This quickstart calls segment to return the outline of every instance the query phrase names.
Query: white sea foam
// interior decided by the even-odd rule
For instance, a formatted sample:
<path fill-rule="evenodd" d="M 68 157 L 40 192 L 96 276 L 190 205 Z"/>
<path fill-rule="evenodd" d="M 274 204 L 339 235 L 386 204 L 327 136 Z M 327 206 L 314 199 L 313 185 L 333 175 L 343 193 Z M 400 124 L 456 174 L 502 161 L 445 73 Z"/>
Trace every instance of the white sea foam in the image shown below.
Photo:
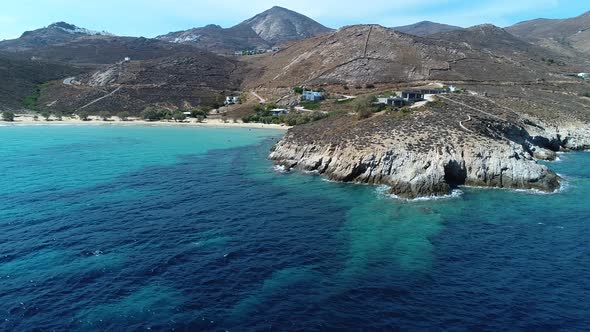
<path fill-rule="evenodd" d="M 303 171 L 304 174 L 313 175 L 318 175 L 320 174 L 318 170 L 314 170 L 312 171 Z"/>
<path fill-rule="evenodd" d="M 470 186 L 466 185 L 460 187 L 462 188 L 468 189 L 487 190 L 498 190 L 514 192 L 529 194 L 534 195 L 553 195 L 562 193 L 569 189 L 569 182 L 566 177 L 560 174 L 556 174 L 564 180 L 560 184 L 560 188 L 554 191 L 550 192 L 543 191 L 538 189 L 524 189 L 504 188 L 494 187 L 474 186 Z"/>
<path fill-rule="evenodd" d="M 275 165 L 274 167 L 273 165 L 273 170 L 276 172 L 284 174 L 287 173 L 289 173 L 290 170 L 285 167 L 286 166 L 280 165 Z"/>
<path fill-rule="evenodd" d="M 396 195 L 389 193 L 390 187 L 386 185 L 381 185 L 376 188 L 377 193 L 381 196 L 391 199 L 394 199 L 407 202 L 414 202 L 433 201 L 440 200 L 453 199 L 461 197 L 465 193 L 458 189 L 453 190 L 449 195 L 420 197 L 412 199 L 408 199 L 400 197 Z"/>

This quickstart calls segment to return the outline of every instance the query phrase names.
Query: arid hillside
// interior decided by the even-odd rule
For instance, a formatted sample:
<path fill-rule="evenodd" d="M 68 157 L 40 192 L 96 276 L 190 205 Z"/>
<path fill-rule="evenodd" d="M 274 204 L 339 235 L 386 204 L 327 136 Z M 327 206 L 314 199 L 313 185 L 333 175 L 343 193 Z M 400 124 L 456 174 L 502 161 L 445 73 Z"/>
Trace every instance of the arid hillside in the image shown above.
<path fill-rule="evenodd" d="M 51 63 L 41 61 L 23 60 L 14 57 L 9 54 L 5 55 L 0 54 L 0 109 L 13 109 L 18 110 L 24 107 L 26 98 L 35 98 L 40 85 L 49 81 L 69 76 L 75 75 L 83 71 L 79 68 L 76 68 L 68 65 Z"/>
<path fill-rule="evenodd" d="M 574 56 L 580 56 L 580 52 L 585 54 L 586 56 L 590 55 L 590 11 L 577 17 L 565 19 L 538 19 L 522 22 L 506 28 L 508 32 L 537 45 L 547 48 L 565 55 Z"/>
<path fill-rule="evenodd" d="M 367 118 L 359 118 L 355 114 L 343 113 L 309 124 L 292 128 L 273 150 L 269 157 L 285 168 L 316 172 L 334 181 L 387 185 L 391 193 L 406 198 L 448 195 L 452 188 L 462 185 L 553 191 L 560 186 L 560 177 L 539 161 L 556 159 L 555 151 L 571 149 L 590 149 L 590 101 L 581 91 L 590 91 L 590 85 L 582 82 L 567 84 L 528 84 L 496 85 L 490 84 L 473 86 L 465 85 L 466 93 L 440 95 L 434 100 L 419 108 L 380 112 Z"/>
<path fill-rule="evenodd" d="M 240 83 L 239 75 L 232 74 L 238 67 L 238 61 L 202 51 L 182 53 L 170 57 L 117 63 L 68 80 L 54 82 L 43 89 L 39 101 L 39 108 L 57 111 L 75 112 L 82 109 L 92 112 L 109 111 L 113 113 L 123 111 L 138 114 L 149 105 L 159 105 L 169 107 L 194 107 L 202 105 L 209 106 L 223 102 L 225 95 L 239 89 Z"/>
<path fill-rule="evenodd" d="M 477 27 L 466 32 L 460 30 L 430 38 L 424 38 L 408 35 L 377 25 L 357 25 L 343 28 L 333 33 L 294 43 L 275 54 L 259 58 L 247 59 L 254 74 L 246 82 L 247 86 L 271 86 L 282 87 L 300 85 L 344 84 L 389 83 L 425 80 L 521 81 L 533 81 L 545 79 L 551 79 L 568 70 L 569 63 L 548 63 L 539 49 L 506 33 L 501 29 L 490 25 Z M 459 36 L 452 41 L 449 36 Z"/>

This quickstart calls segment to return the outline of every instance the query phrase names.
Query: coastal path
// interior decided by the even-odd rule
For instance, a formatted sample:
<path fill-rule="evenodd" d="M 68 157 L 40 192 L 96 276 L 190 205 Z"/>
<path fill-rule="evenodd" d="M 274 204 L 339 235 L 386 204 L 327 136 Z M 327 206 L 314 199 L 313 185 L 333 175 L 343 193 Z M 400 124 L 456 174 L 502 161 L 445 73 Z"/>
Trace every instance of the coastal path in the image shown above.
<path fill-rule="evenodd" d="M 473 131 L 469 129 L 464 126 L 463 121 L 459 121 L 459 124 L 461 128 L 469 132 L 473 133 Z M 467 122 L 472 121 L 471 115 L 468 115 L 468 119 L 464 122 Z"/>
<path fill-rule="evenodd" d="M 100 101 L 113 95 L 117 92 L 123 87 L 120 86 L 116 88 L 116 89 L 109 93 L 105 95 L 90 102 L 76 110 L 77 111 L 81 110 L 94 104 Z"/>
<path fill-rule="evenodd" d="M 261 104 L 263 104 L 267 102 L 267 100 L 263 98 L 254 91 L 251 91 L 251 94 L 258 99 Z"/>
<path fill-rule="evenodd" d="M 469 105 L 462 102 L 457 101 L 442 95 L 437 96 L 448 101 L 468 108 L 476 111 L 483 114 L 501 121 L 506 122 L 507 120 L 495 115 L 485 111 L 479 109 Z"/>
<path fill-rule="evenodd" d="M 73 81 L 75 80 L 75 77 L 69 77 L 63 80 L 63 84 L 66 85 L 70 86 L 73 85 Z"/>

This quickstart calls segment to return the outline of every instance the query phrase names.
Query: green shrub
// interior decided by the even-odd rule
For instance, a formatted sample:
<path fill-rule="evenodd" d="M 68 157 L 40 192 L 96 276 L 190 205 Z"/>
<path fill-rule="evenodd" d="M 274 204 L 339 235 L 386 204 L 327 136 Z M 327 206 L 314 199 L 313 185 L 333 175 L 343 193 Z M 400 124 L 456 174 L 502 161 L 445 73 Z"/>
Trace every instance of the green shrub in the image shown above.
<path fill-rule="evenodd" d="M 63 121 L 63 119 L 64 113 L 60 111 L 56 111 L 55 113 L 54 111 L 54 115 L 56 119 L 56 121 Z"/>
<path fill-rule="evenodd" d="M 357 111 L 357 117 L 359 120 L 366 119 L 371 117 L 373 113 L 370 109 L 362 109 Z"/>
<path fill-rule="evenodd" d="M 4 111 L 2 114 L 2 116 L 3 120 L 9 122 L 13 122 L 15 117 L 15 114 L 12 112 L 8 111 Z"/>
<path fill-rule="evenodd" d="M 41 116 L 46 120 L 44 121 L 49 121 L 50 117 L 51 117 L 51 113 L 47 111 L 43 111 L 41 114 Z"/>
<path fill-rule="evenodd" d="M 38 98 L 39 100 L 41 90 L 40 87 L 37 87 L 32 94 L 24 98 L 22 102 L 23 107 L 34 111 L 38 109 Z"/>
<path fill-rule="evenodd" d="M 302 88 L 304 87 L 296 87 L 292 90 L 297 94 L 301 94 L 299 95 L 303 94 L 304 89 Z"/>
<path fill-rule="evenodd" d="M 89 121 L 89 119 L 90 113 L 88 111 L 84 110 L 81 110 L 76 113 L 81 121 Z"/>
<path fill-rule="evenodd" d="M 371 117 L 373 113 L 373 107 L 372 102 L 370 97 L 360 97 L 356 99 L 355 99 L 353 103 L 353 108 L 356 114 L 358 119 L 365 119 Z"/>
<path fill-rule="evenodd" d="M 173 118 L 171 112 L 165 109 L 159 108 L 158 108 L 154 106 L 149 106 L 141 114 L 143 119 L 147 121 L 159 121 L 164 119 L 169 120 Z"/>
<path fill-rule="evenodd" d="M 264 110 L 254 115 L 243 117 L 242 120 L 245 123 L 253 123 L 276 124 L 286 124 L 292 126 L 304 124 L 309 122 L 321 120 L 329 115 L 320 112 L 292 113 L 285 114 L 279 115 L 273 115 L 268 111 Z"/>
<path fill-rule="evenodd" d="M 175 122 L 181 122 L 185 120 L 186 118 L 186 116 L 182 111 L 178 110 L 173 113 L 173 118 Z"/>
<path fill-rule="evenodd" d="M 442 100 L 438 99 L 434 101 L 430 101 L 426 103 L 426 106 L 429 107 L 433 108 L 434 107 L 443 107 L 447 104 Z"/>
<path fill-rule="evenodd" d="M 104 121 L 108 121 L 111 117 L 112 116 L 110 112 L 106 111 L 102 111 L 100 112 L 99 113 L 99 117 Z"/>
<path fill-rule="evenodd" d="M 206 118 L 207 116 L 207 112 L 204 110 L 200 108 L 196 108 L 196 109 L 191 110 L 191 117 L 196 118 L 201 117 Z"/>
<path fill-rule="evenodd" d="M 124 111 L 119 113 L 118 112 L 117 117 L 122 121 L 128 121 L 129 116 L 130 116 L 129 112 Z"/>
<path fill-rule="evenodd" d="M 304 109 L 311 110 L 317 110 L 320 108 L 321 104 L 320 102 L 304 101 L 300 103 L 300 107 L 301 105 Z"/>

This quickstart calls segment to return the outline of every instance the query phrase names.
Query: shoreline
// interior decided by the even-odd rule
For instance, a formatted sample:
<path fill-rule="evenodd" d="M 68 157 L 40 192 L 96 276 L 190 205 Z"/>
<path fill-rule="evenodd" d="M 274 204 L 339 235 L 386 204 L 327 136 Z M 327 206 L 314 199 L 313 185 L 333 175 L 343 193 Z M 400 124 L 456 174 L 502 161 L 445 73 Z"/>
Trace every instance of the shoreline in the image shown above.
<path fill-rule="evenodd" d="M 21 126 L 44 125 L 90 125 L 99 126 L 103 125 L 132 126 L 167 126 L 190 127 L 231 128 L 267 129 L 283 130 L 286 131 L 292 127 L 285 125 L 256 123 L 232 122 L 224 122 L 219 119 L 207 119 L 202 122 L 198 122 L 194 119 L 186 120 L 184 122 L 164 121 L 148 121 L 135 119 L 127 121 L 122 121 L 115 117 L 108 121 L 104 121 L 95 117 L 91 117 L 92 120 L 87 121 L 65 117 L 61 122 L 51 118 L 49 122 L 42 119 L 34 120 L 33 116 L 17 116 L 13 122 L 0 121 L 0 126 Z"/>

